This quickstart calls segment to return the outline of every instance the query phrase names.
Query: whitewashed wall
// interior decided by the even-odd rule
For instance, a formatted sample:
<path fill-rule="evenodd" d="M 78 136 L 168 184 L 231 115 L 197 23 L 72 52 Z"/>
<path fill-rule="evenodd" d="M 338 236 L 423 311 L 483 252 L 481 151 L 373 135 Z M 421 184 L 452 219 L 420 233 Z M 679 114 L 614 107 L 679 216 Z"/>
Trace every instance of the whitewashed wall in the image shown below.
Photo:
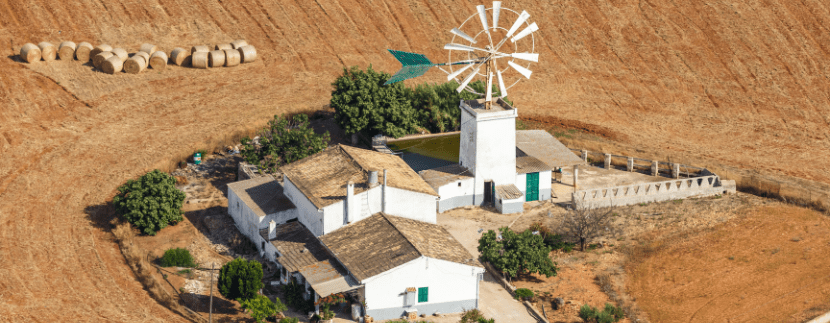
<path fill-rule="evenodd" d="M 429 287 L 428 302 L 416 303 L 413 307 L 418 309 L 418 313 L 430 315 L 437 311 L 444 313 L 453 313 L 452 308 L 459 308 L 454 312 L 459 312 L 463 304 L 467 304 L 467 310 L 470 304 L 477 305 L 478 294 L 479 274 L 485 272 L 483 268 L 464 265 L 448 261 L 425 257 L 421 257 L 386 272 L 364 280 L 367 303 L 370 315 L 379 320 L 399 317 L 405 307 L 405 290 L 409 287 L 419 288 Z"/>
<path fill-rule="evenodd" d="M 275 221 L 278 225 L 298 217 L 298 213 L 296 208 L 294 208 L 261 216 L 256 215 L 253 210 L 244 203 L 232 189 L 228 189 L 228 212 L 234 220 L 237 227 L 240 231 L 252 241 L 257 241 L 256 238 L 259 234 L 259 229 L 267 228 L 270 221 Z"/>
<path fill-rule="evenodd" d="M 539 173 L 539 182 L 538 186 L 539 192 L 539 200 L 548 200 L 551 198 L 552 180 L 552 171 L 544 171 Z M 515 185 L 522 193 L 526 194 L 527 190 L 527 181 L 526 174 L 516 174 L 516 181 Z"/>
<path fill-rule="evenodd" d="M 387 187 L 386 215 L 387 214 L 435 224 L 437 220 L 437 197 L 432 195 L 405 190 L 392 187 Z"/>
<path fill-rule="evenodd" d="M 286 176 L 284 179 L 284 193 L 293 203 L 297 209 L 299 222 L 306 226 L 316 237 L 324 234 L 323 216 L 309 199 L 292 183 L 290 179 Z"/>
<path fill-rule="evenodd" d="M 459 180 L 444 185 L 438 188 L 438 192 L 440 196 L 438 211 L 439 213 L 456 208 L 469 205 L 473 205 L 474 184 L 475 182 L 474 178 L 467 178 Z"/>

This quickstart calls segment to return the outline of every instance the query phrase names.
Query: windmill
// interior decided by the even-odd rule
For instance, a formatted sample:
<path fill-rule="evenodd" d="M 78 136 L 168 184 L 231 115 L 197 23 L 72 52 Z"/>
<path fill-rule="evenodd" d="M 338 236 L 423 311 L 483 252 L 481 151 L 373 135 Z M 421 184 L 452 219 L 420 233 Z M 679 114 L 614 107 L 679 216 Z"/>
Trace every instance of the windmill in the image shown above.
<path fill-rule="evenodd" d="M 538 62 L 539 54 L 535 52 L 535 33 L 538 29 L 537 23 L 527 23 L 530 16 L 526 11 L 518 12 L 501 6 L 501 1 L 494 1 L 491 9 L 479 4 L 476 8 L 477 12 L 470 16 L 459 26 L 449 31 L 453 36 L 451 42 L 445 45 L 444 49 L 449 51 L 447 63 L 433 63 L 425 55 L 393 50 L 388 50 L 402 65 L 401 69 L 387 81 L 385 85 L 421 76 L 433 67 L 437 67 L 447 74 L 447 81 L 454 80 L 460 84 L 456 92 L 467 91 L 485 98 L 485 109 L 489 110 L 493 101 L 493 81 L 497 81 L 499 91 L 502 97 L 506 97 L 509 89 L 519 82 L 522 77 L 529 79 L 531 75 L 530 64 Z M 485 93 L 479 93 L 468 85 L 475 79 L 483 79 L 486 86 Z M 508 29 L 498 25 L 501 17 L 506 14 L 515 16 L 512 26 Z M 501 50 L 505 44 L 512 49 L 505 51 Z M 458 78 L 469 71 L 463 79 Z M 446 65 L 447 69 L 441 68 Z"/>

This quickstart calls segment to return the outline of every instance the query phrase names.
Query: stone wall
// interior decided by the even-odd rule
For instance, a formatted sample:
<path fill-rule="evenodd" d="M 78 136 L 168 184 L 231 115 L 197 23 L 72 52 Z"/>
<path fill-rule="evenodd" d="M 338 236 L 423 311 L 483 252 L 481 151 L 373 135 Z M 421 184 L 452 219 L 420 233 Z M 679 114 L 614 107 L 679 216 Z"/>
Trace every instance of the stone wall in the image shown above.
<path fill-rule="evenodd" d="M 718 194 L 735 193 L 736 189 L 735 181 L 729 180 L 721 180 L 717 175 L 709 175 L 700 177 L 685 179 L 676 179 L 658 182 L 643 183 L 630 185 L 582 190 L 573 193 L 573 200 L 577 206 L 598 207 L 620 206 L 644 203 L 658 202 L 697 197 L 713 196 Z"/>

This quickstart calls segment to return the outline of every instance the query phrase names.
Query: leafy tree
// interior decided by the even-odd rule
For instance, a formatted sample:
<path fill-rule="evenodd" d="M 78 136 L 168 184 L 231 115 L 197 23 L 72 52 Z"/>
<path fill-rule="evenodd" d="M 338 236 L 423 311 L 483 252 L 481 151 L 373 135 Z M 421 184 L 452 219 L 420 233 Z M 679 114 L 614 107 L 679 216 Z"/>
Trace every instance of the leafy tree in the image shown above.
<path fill-rule="evenodd" d="M 173 249 L 168 249 L 164 254 L 160 261 L 162 267 L 196 267 L 193 258 L 190 253 L 187 249 L 179 248 Z"/>
<path fill-rule="evenodd" d="M 347 134 L 362 133 L 371 136 L 381 133 L 397 138 L 416 131 L 418 124 L 416 111 L 412 106 L 410 101 L 411 91 L 400 82 L 389 85 L 382 85 L 390 78 L 389 74 L 375 71 L 370 65 L 365 72 L 355 66 L 350 69 L 344 68 L 343 75 L 339 77 L 332 83 L 333 89 L 330 104 L 335 110 L 335 120 Z"/>
<path fill-rule="evenodd" d="M 263 276 L 262 265 L 255 260 L 247 261 L 241 258 L 238 258 L 222 266 L 218 279 L 218 289 L 221 294 L 228 299 L 243 300 L 251 299 L 257 295 L 257 291 L 263 287 L 261 280 Z"/>
<path fill-rule="evenodd" d="M 554 263 L 550 260 L 549 255 L 551 248 L 545 244 L 542 237 L 527 230 L 521 233 L 516 233 L 505 226 L 500 228 L 501 238 L 498 238 L 496 232 L 490 230 L 479 239 L 478 249 L 483 260 L 488 261 L 500 270 L 511 277 L 515 277 L 520 274 L 538 273 L 550 277 L 556 275 L 557 269 Z"/>
<path fill-rule="evenodd" d="M 278 312 L 282 312 L 286 310 L 286 306 L 282 304 L 278 297 L 274 303 L 267 296 L 261 295 L 255 295 L 257 296 L 243 301 L 241 303 L 242 308 L 246 309 L 251 311 L 250 315 L 259 323 L 265 322 L 266 318 L 273 316 Z"/>
<path fill-rule="evenodd" d="M 117 213 L 144 233 L 150 235 L 154 235 L 169 224 L 175 224 L 183 220 L 181 208 L 186 194 L 175 187 L 176 180 L 171 176 L 158 170 L 155 170 L 146 174 L 137 180 L 128 180 L 127 183 L 118 188 L 119 193 L 112 199 Z"/>
<path fill-rule="evenodd" d="M 593 239 L 597 238 L 610 229 L 612 218 L 614 211 L 614 207 L 598 208 L 591 208 L 587 206 L 582 206 L 578 205 L 566 214 L 561 228 L 567 235 L 571 236 L 578 241 L 581 251 L 584 251 L 585 245 Z"/>
<path fill-rule="evenodd" d="M 241 140 L 242 147 L 241 154 L 248 163 L 273 171 L 280 166 L 306 157 L 321 151 L 327 147 L 330 137 L 328 132 L 321 135 L 316 134 L 309 126 L 309 117 L 305 114 L 297 114 L 290 120 L 283 116 L 274 116 L 273 120 L 269 121 L 267 126 L 260 131 L 259 145 L 255 145 L 250 138 L 246 137 Z"/>

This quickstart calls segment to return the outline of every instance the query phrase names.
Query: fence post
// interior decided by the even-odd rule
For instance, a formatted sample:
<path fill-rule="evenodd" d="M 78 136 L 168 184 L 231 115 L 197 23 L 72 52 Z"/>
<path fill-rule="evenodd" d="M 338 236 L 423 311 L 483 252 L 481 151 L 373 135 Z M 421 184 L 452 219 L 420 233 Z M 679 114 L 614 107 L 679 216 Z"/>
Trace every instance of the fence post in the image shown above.
<path fill-rule="evenodd" d="M 676 179 L 679 178 L 680 172 L 680 164 L 678 163 L 673 163 L 672 166 L 672 177 Z"/>
<path fill-rule="evenodd" d="M 627 162 L 627 171 L 629 172 L 633 172 L 634 168 L 634 161 L 633 157 L 628 157 Z"/>
<path fill-rule="evenodd" d="M 582 151 L 581 149 L 581 156 L 583 161 L 586 162 L 587 162 L 588 156 L 588 151 L 583 149 Z"/>
<path fill-rule="evenodd" d="M 605 169 L 610 169 L 611 165 L 611 154 L 605 152 L 604 157 L 605 155 L 604 162 Z"/>
<path fill-rule="evenodd" d="M 659 161 L 653 159 L 651 169 L 652 176 L 658 176 L 659 174 Z"/>

